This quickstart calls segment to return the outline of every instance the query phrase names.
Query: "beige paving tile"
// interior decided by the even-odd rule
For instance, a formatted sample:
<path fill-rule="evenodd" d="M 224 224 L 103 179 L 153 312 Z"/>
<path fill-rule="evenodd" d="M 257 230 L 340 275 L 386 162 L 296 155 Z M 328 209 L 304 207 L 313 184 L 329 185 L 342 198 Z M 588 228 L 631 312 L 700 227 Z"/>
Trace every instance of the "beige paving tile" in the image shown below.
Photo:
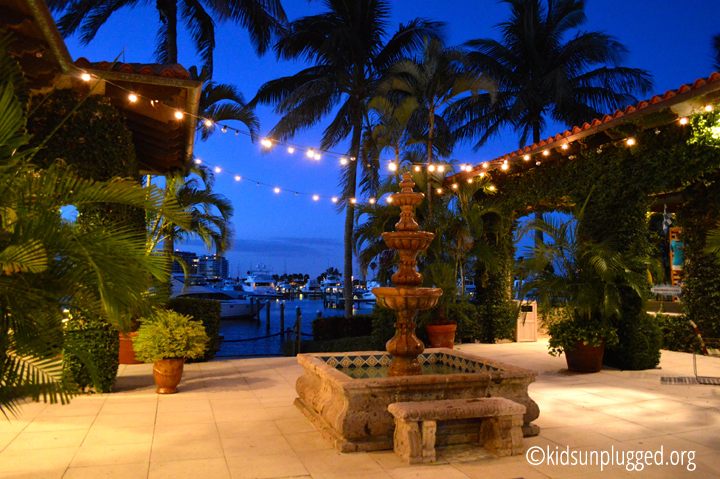
<path fill-rule="evenodd" d="M 626 421 L 618 420 L 600 424 L 594 424 L 587 427 L 588 430 L 592 431 L 618 441 L 625 441 L 662 435 L 663 433 L 655 429 L 642 426 Z"/>
<path fill-rule="evenodd" d="M 94 416 L 99 412 L 103 405 L 106 398 L 103 397 L 96 400 L 89 400 L 82 398 L 73 400 L 70 404 L 64 405 L 50 405 L 41 412 L 38 416 L 41 417 L 54 416 L 58 417 L 67 416 Z"/>
<path fill-rule="evenodd" d="M 15 435 L 27 427 L 33 419 L 15 419 L 15 418 L 8 420 L 3 417 L 0 421 L 0 434 L 11 434 Z"/>
<path fill-rule="evenodd" d="M 153 439 L 154 427 L 116 427 L 96 424 L 91 428 L 86 437 L 83 445 L 88 446 L 118 445 L 127 444 L 151 444 Z M 121 423 L 121 425 L 128 424 L 133 423 Z"/>
<path fill-rule="evenodd" d="M 173 394 L 171 395 L 160 395 L 158 401 L 158 405 L 157 409 L 158 413 L 174 412 L 179 411 L 185 412 L 192 411 L 212 411 L 210 400 L 206 398 L 201 398 L 184 396 L 181 394 Z"/>
<path fill-rule="evenodd" d="M 220 422 L 216 423 L 220 438 L 229 437 L 236 437 L 247 438 L 267 436 L 276 436 L 282 434 L 279 428 L 271 421 L 239 421 L 235 422 Z"/>
<path fill-rule="evenodd" d="M 93 423 L 92 427 L 102 426 L 113 427 L 122 427 L 126 425 L 130 427 L 154 427 L 156 419 L 156 415 L 153 411 L 148 413 L 128 414 L 106 414 L 98 415 Z"/>
<path fill-rule="evenodd" d="M 99 415 L 103 415 L 108 414 L 112 415 L 125 414 L 146 414 L 155 413 L 157 410 L 157 401 L 152 399 L 147 400 L 137 400 L 115 401 L 108 400 L 101 409 Z"/>
<path fill-rule="evenodd" d="M 213 413 L 216 422 L 228 422 L 251 421 L 270 421 L 271 418 L 266 409 L 262 407 L 250 407 L 236 406 L 234 407 L 213 407 Z"/>
<path fill-rule="evenodd" d="M 293 449 L 285 438 L 281 435 L 275 436 L 263 436 L 249 437 L 227 436 L 221 438 L 224 453 L 226 457 L 251 454 L 254 455 L 263 455 L 294 454 Z"/>
<path fill-rule="evenodd" d="M 201 478 L 216 479 L 230 479 L 230 474 L 225 458 L 214 458 L 212 459 L 182 460 L 167 462 L 151 462 L 149 472 L 148 479 L 197 479 Z"/>
<path fill-rule="evenodd" d="M 36 449 L 32 450 L 32 460 L 29 459 L 27 450 L 22 450 L 6 451 L 0 452 L 0 478 L 11 472 L 21 472 L 30 471 L 31 473 L 44 474 L 54 474 L 57 470 L 66 468 L 71 462 L 78 449 L 74 447 L 60 448 Z"/>
<path fill-rule="evenodd" d="M 369 455 L 365 453 L 357 453 L 345 454 L 334 450 L 318 450 L 299 453 L 298 456 L 307 470 L 312 475 L 318 473 L 333 473 L 342 474 L 343 471 L 358 471 L 373 470 L 378 471 L 382 469 L 380 465 Z"/>
<path fill-rule="evenodd" d="M 546 479 L 550 477 L 538 471 L 528 464 L 523 455 L 521 461 L 516 458 L 493 458 L 477 462 L 453 464 L 459 471 L 472 479 L 485 479 L 489 478 L 498 479 L 514 479 L 518 478 L 529 479 Z"/>
<path fill-rule="evenodd" d="M 616 441 L 609 437 L 584 428 L 570 427 L 561 427 L 541 430 L 540 435 L 547 438 L 552 441 L 563 446 L 569 446 L 573 448 L 588 446 L 602 446 L 614 443 Z"/>
<path fill-rule="evenodd" d="M 48 469 L 44 469 L 41 467 L 32 471 L 20 471 L 4 473 L 1 477 L 4 479 L 61 479 L 67 468 Z"/>
<path fill-rule="evenodd" d="M 300 417 L 295 419 L 283 419 L 274 421 L 277 426 L 283 434 L 289 434 L 307 432 L 315 431 L 315 429 L 309 421 L 304 417 Z"/>
<path fill-rule="evenodd" d="M 216 458 L 223 457 L 223 450 L 219 435 L 215 424 L 197 424 L 193 425 L 179 425 L 156 429 L 152 447 L 152 462 L 165 462 L 182 460 Z"/>
<path fill-rule="evenodd" d="M 416 465 L 400 468 L 388 469 L 387 472 L 395 479 L 435 479 L 439 478 L 446 479 L 466 479 L 470 477 L 452 465 L 443 464 L 435 465 Z"/>
<path fill-rule="evenodd" d="M 0 452 L 15 439 L 19 433 L 20 432 L 0 432 Z"/>
<path fill-rule="evenodd" d="M 143 463 L 141 464 L 128 464 L 78 467 L 70 467 L 62 478 L 64 479 L 147 479 L 149 463 Z"/>
<path fill-rule="evenodd" d="M 23 432 L 18 435 L 12 443 L 7 446 L 6 451 L 21 450 L 28 450 L 64 447 L 80 447 L 88 431 L 82 428 L 81 430 L 65 430 L 32 432 Z"/>
<path fill-rule="evenodd" d="M 215 423 L 215 418 L 212 410 L 208 408 L 207 410 L 203 409 L 199 410 L 187 410 L 165 411 L 158 411 L 156 418 L 156 427 L 161 428 L 167 425 L 176 424 L 187 424 L 210 423 Z"/>
<path fill-rule="evenodd" d="M 695 443 L 714 449 L 720 449 L 720 429 L 716 428 L 706 428 L 689 432 L 673 434 L 676 437 Z M 720 454 L 719 454 L 718 460 L 720 463 Z"/>
<path fill-rule="evenodd" d="M 88 446 L 84 445 L 78 449 L 76 454 L 71 464 L 71 467 L 81 467 L 111 465 L 130 464 L 141 464 L 148 463 L 150 459 L 151 444 L 146 443 L 142 444 L 122 444 L 114 445 Z"/>
<path fill-rule="evenodd" d="M 294 454 L 290 455 L 284 455 L 252 456 L 235 456 L 226 458 L 232 479 L 258 479 L 302 476 L 309 476 L 309 474 L 298 457 Z"/>
<path fill-rule="evenodd" d="M 296 453 L 298 454 L 321 450 L 333 450 L 332 446 L 322 438 L 321 434 L 317 431 L 316 431 L 302 433 L 286 434 L 284 437 Z"/>
<path fill-rule="evenodd" d="M 95 419 L 95 416 L 78 416 L 56 417 L 51 416 L 49 417 L 38 417 L 34 420 L 25 428 L 25 432 L 57 431 L 62 430 L 82 429 L 86 430 L 89 429 Z"/>

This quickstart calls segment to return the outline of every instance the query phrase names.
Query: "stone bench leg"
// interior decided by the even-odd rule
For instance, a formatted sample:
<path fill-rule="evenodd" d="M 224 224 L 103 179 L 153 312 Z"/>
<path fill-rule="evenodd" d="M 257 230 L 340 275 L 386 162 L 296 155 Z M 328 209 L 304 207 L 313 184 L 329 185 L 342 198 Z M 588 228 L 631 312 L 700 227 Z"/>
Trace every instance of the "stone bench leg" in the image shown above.
<path fill-rule="evenodd" d="M 480 437 L 480 444 L 489 451 L 498 456 L 502 457 L 522 454 L 524 451 L 522 426 L 523 426 L 523 416 L 518 414 L 487 418 L 481 422 L 479 437 Z"/>
<path fill-rule="evenodd" d="M 406 461 L 410 464 L 427 463 L 435 462 L 436 458 L 435 449 L 435 443 L 437 426 L 435 421 L 407 422 L 395 418 L 394 445 L 394 451 L 400 458 Z"/>

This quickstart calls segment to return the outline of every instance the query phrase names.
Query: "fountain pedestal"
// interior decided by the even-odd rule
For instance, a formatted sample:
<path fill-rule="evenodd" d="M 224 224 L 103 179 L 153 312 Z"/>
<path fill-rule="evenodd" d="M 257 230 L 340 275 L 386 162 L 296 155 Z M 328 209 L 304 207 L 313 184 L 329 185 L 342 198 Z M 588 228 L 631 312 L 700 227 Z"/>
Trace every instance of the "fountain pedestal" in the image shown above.
<path fill-rule="evenodd" d="M 373 288 L 372 292 L 376 297 L 379 306 L 395 311 L 397 319 L 395 336 L 386 344 L 386 349 L 392 356 L 392 362 L 389 368 L 388 376 L 422 375 L 422 370 L 418 357 L 424 350 L 424 345 L 415 335 L 416 324 L 415 320 L 419 311 L 427 310 L 434 307 L 442 293 L 440 288 L 420 288 L 423 279 L 417 268 L 417 253 L 426 250 L 434 237 L 433 233 L 418 231 L 419 227 L 414 218 L 414 210 L 422 201 L 425 195 L 412 191 L 414 184 L 409 173 L 405 173 L 401 184 L 402 191 L 391 196 L 391 201 L 402 209 L 400 221 L 396 225 L 396 232 L 387 232 L 382 235 L 387 247 L 398 252 L 400 257 L 398 272 L 393 274 L 391 280 L 396 287 L 387 287 Z"/>

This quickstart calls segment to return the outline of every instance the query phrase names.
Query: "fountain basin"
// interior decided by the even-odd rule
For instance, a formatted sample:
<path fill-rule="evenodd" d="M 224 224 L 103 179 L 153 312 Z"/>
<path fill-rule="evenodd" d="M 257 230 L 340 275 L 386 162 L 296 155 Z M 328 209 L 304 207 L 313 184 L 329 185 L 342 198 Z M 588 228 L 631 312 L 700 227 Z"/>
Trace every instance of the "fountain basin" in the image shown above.
<path fill-rule="evenodd" d="M 410 376 L 376 377 L 360 374 L 364 378 L 356 379 L 345 373 L 354 368 L 379 369 L 390 364 L 392 356 L 385 352 L 375 351 L 350 353 L 298 354 L 298 362 L 304 370 L 296 385 L 298 396 L 294 403 L 310 420 L 328 442 L 341 452 L 354 452 L 393 449 L 394 419 L 387 409 L 388 405 L 395 402 L 494 397 L 504 397 L 526 406 L 523 430 L 526 435 L 536 435 L 540 430 L 530 423 L 539 416 L 539 407 L 528 395 L 528 385 L 535 380 L 537 372 L 502 363 L 489 359 L 450 349 L 427 349 L 418 359 L 424 366 L 435 365 L 446 374 L 427 374 Z M 479 418 L 438 423 L 436 445 L 474 442 L 478 442 Z"/>
<path fill-rule="evenodd" d="M 375 294 L 377 302 L 381 307 L 397 311 L 402 311 L 406 310 L 419 311 L 431 309 L 437 303 L 438 299 L 442 294 L 442 290 L 438 288 L 419 288 L 387 287 L 377 287 L 372 289 L 373 294 Z"/>
<path fill-rule="evenodd" d="M 426 250 L 435 236 L 433 233 L 421 231 L 400 231 L 396 232 L 386 232 L 381 235 L 383 240 L 388 248 L 394 250 L 404 250 L 417 252 Z"/>

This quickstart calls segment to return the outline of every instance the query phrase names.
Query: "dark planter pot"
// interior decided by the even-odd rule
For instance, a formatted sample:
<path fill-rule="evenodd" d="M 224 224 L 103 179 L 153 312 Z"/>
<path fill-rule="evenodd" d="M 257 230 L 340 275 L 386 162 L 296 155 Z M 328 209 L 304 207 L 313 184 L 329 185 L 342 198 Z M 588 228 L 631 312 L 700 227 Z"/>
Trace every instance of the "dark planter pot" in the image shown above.
<path fill-rule="evenodd" d="M 154 362 L 153 369 L 153 374 L 156 385 L 158 386 L 157 391 L 158 394 L 173 394 L 178 392 L 177 387 L 182 377 L 184 361 L 184 358 L 174 358 L 172 359 L 162 359 Z"/>
<path fill-rule="evenodd" d="M 448 324 L 446 325 L 429 325 L 425 326 L 432 348 L 446 348 L 453 349 L 457 325 L 455 324 Z"/>
<path fill-rule="evenodd" d="M 564 351 L 569 371 L 585 373 L 594 373 L 599 372 L 602 368 L 602 364 L 605 346 L 605 341 L 599 346 L 586 345 L 582 341 L 578 341 L 575 346 L 575 351 Z"/>
<path fill-rule="evenodd" d="M 127 365 L 132 364 L 142 364 L 142 362 L 137 360 L 135 354 L 133 347 L 133 338 L 137 336 L 137 333 L 133 332 L 132 333 L 126 334 L 120 333 L 119 361 L 119 363 Z"/>

